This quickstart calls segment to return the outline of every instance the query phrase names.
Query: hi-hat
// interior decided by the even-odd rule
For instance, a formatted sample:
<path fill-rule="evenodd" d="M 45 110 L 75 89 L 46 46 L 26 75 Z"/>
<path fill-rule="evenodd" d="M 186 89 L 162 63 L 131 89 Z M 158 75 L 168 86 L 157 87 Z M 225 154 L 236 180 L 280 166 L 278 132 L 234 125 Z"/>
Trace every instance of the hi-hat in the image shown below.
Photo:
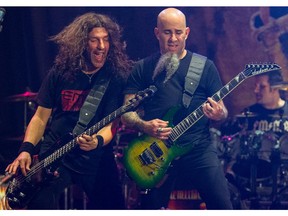
<path fill-rule="evenodd" d="M 235 117 L 240 118 L 247 118 L 259 116 L 258 115 L 257 113 L 249 112 L 242 112 L 242 113 L 235 115 Z"/>
<path fill-rule="evenodd" d="M 31 92 L 29 91 L 24 92 L 26 93 L 14 95 L 8 97 L 3 101 L 7 102 L 11 102 L 26 101 L 30 101 L 35 99 L 38 93 Z"/>
<path fill-rule="evenodd" d="M 288 91 L 288 82 L 281 82 L 279 83 L 278 83 L 271 85 L 271 88 L 276 88 L 280 90 L 287 91 Z"/>

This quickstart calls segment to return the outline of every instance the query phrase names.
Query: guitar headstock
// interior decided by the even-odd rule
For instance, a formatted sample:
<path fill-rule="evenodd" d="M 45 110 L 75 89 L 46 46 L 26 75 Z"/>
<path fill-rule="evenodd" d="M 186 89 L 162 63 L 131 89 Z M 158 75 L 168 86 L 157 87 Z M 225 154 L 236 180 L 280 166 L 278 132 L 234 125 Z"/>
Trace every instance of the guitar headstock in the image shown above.
<path fill-rule="evenodd" d="M 152 85 L 151 86 L 143 90 L 138 92 L 135 96 L 135 97 L 129 100 L 129 104 L 126 107 L 129 109 L 127 110 L 132 110 L 134 108 L 138 107 L 140 103 L 144 101 L 146 99 L 154 95 L 157 90 L 156 86 Z"/>
<path fill-rule="evenodd" d="M 281 68 L 278 64 L 274 63 L 272 64 L 247 64 L 244 71 L 243 72 L 246 77 L 254 76 L 259 75 L 263 73 L 264 73 L 281 69 Z"/>

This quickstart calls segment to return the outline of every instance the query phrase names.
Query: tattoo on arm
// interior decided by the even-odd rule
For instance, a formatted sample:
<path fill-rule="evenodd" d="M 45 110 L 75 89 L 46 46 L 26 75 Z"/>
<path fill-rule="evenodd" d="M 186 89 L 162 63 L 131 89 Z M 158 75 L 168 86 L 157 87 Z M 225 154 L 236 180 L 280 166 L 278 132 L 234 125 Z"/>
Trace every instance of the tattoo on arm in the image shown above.
<path fill-rule="evenodd" d="M 132 111 L 130 112 L 124 113 L 121 118 L 122 119 L 122 123 L 129 127 L 135 128 L 142 131 L 143 130 L 143 126 L 144 122 L 136 111 Z M 125 104 L 128 104 L 129 100 L 133 98 L 134 98 L 135 95 L 130 94 L 125 96 Z"/>

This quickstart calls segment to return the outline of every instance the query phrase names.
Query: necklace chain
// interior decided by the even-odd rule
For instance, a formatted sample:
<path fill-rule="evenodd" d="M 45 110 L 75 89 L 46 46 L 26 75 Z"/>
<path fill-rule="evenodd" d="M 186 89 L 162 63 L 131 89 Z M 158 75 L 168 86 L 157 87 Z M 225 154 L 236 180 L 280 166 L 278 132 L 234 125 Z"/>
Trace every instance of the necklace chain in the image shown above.
<path fill-rule="evenodd" d="M 83 72 L 88 78 L 89 80 L 89 82 L 90 84 L 93 77 L 96 73 L 88 74 L 84 72 Z"/>

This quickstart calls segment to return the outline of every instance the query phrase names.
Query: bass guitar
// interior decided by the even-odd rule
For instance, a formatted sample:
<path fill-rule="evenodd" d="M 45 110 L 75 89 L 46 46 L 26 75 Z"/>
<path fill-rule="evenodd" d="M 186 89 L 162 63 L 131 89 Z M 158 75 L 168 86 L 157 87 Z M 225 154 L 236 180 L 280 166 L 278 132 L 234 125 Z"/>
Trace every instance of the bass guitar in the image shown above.
<path fill-rule="evenodd" d="M 169 136 L 168 140 L 161 140 L 144 134 L 130 141 L 124 151 L 123 163 L 126 169 L 127 174 L 131 177 L 140 188 L 145 189 L 150 189 L 159 185 L 165 180 L 165 175 L 167 175 L 167 170 L 173 160 L 187 153 L 193 149 L 192 145 L 182 146 L 177 144 L 176 140 L 200 119 L 204 116 L 202 108 L 206 101 L 175 126 L 172 125 L 173 115 L 177 112 L 178 108 L 176 107 L 171 108 L 166 114 L 163 119 L 170 122 L 169 123 L 172 128 L 172 132 Z M 212 99 L 218 102 L 226 96 L 247 78 L 271 71 L 281 69 L 277 64 L 250 64 L 246 65 L 245 69 L 241 72 L 212 96 Z"/>
<path fill-rule="evenodd" d="M 122 106 L 85 131 L 81 134 L 75 137 L 71 134 L 67 134 L 73 139 L 60 147 L 57 142 L 58 149 L 52 149 L 53 153 L 44 158 L 36 162 L 27 173 L 27 176 L 20 174 L 15 177 L 10 181 L 6 190 L 5 197 L 7 201 L 9 206 L 13 209 L 24 209 L 34 196 L 41 187 L 41 186 L 49 177 L 53 175 L 50 169 L 55 162 L 62 158 L 69 152 L 73 150 L 77 146 L 77 138 L 84 134 L 91 135 L 95 133 L 106 125 L 110 123 L 114 120 L 119 117 L 126 112 L 134 110 L 142 102 L 147 98 L 151 97 L 157 90 L 156 86 L 152 86 L 142 91 L 138 92 L 134 98 L 130 100 L 127 104 Z M 65 136 L 65 140 L 67 140 L 67 136 Z M 41 177 L 39 180 L 39 175 Z"/>

